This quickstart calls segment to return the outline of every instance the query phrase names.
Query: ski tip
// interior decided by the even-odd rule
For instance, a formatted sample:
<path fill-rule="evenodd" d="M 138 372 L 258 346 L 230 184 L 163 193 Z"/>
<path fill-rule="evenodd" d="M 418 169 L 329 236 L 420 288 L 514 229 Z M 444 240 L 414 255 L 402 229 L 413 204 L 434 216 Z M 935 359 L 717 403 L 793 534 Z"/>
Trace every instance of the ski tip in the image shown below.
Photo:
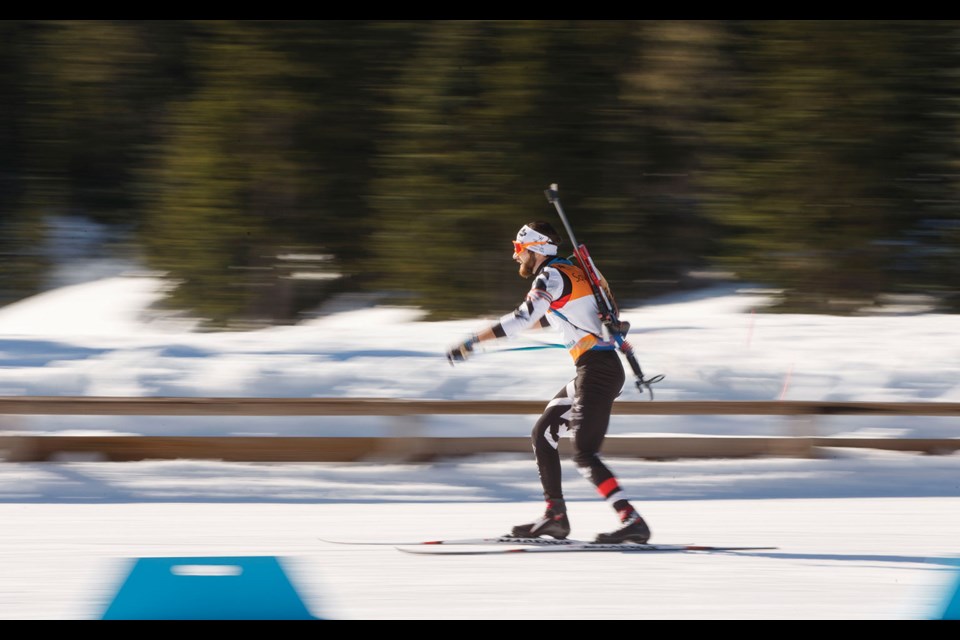
<path fill-rule="evenodd" d="M 411 548 L 407 548 L 399 546 L 394 546 L 395 550 L 408 554 L 419 555 L 451 555 L 451 552 L 442 552 L 438 550 L 430 550 L 430 551 L 423 549 Z"/>
<path fill-rule="evenodd" d="M 328 544 L 354 546 L 381 546 L 398 544 L 395 542 L 364 541 L 346 540 L 332 540 L 321 538 L 316 538 L 320 541 Z M 420 544 L 418 543 L 410 543 L 413 544 Z"/>

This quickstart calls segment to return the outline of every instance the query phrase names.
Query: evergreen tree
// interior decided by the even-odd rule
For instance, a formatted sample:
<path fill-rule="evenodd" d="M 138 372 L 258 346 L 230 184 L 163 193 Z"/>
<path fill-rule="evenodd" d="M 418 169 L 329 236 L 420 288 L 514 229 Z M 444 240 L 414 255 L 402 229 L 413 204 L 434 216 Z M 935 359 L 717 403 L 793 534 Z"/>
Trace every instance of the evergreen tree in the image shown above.
<path fill-rule="evenodd" d="M 731 64 L 728 90 L 719 98 L 720 118 L 706 128 L 710 141 L 701 187 L 706 195 L 708 210 L 723 227 L 725 253 L 722 261 L 744 278 L 783 287 L 783 310 L 826 312 L 856 311 L 900 287 L 895 266 L 901 261 L 904 238 L 918 221 L 931 215 L 929 200 L 918 197 L 926 187 L 912 179 L 938 170 L 944 154 L 943 139 L 930 134 L 942 124 L 929 70 L 921 70 L 924 64 L 945 64 L 941 49 L 930 51 L 931 24 L 912 26 L 897 22 L 755 22 L 732 25 L 726 51 Z"/>

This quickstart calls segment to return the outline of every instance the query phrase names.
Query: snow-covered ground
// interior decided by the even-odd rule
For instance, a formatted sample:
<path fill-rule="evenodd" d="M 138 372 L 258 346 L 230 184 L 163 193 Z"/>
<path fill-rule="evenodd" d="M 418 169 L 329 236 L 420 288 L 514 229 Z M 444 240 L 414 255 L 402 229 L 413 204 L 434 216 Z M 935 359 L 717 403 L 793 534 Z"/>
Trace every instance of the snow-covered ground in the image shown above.
<path fill-rule="evenodd" d="M 39 464 L 0 463 L 0 618 L 95 618 L 102 614 L 130 558 L 156 556 L 278 555 L 315 616 L 353 619 L 392 618 L 926 618 L 936 616 L 957 573 L 960 539 L 960 457 L 833 449 L 817 460 L 776 459 L 650 462 L 614 458 L 609 462 L 654 529 L 654 542 L 778 546 L 778 550 L 735 554 L 526 554 L 491 557 L 413 557 L 390 548 L 327 545 L 317 538 L 409 540 L 497 535 L 541 511 L 535 465 L 525 456 L 489 456 L 424 464 L 231 464 L 215 461 L 101 463 L 78 460 Z M 415 309 L 358 308 L 290 326 L 230 334 L 197 333 L 192 322 L 150 312 L 164 283 L 147 276 L 112 278 L 61 288 L 0 309 L 0 395 L 366 397 L 547 400 L 571 377 L 573 367 L 563 349 L 507 350 L 543 345 L 555 336 L 542 332 L 491 347 L 454 369 L 441 357 L 444 349 L 492 319 L 426 324 Z M 765 295 L 725 287 L 624 311 L 636 330 L 630 335 L 646 372 L 668 376 L 657 388 L 657 400 L 778 400 L 960 401 L 960 345 L 958 316 L 899 313 L 853 317 L 764 314 Z M 225 418 L 0 416 L 0 433 L 63 433 L 365 435 L 392 432 L 394 423 L 376 418 Z M 791 426 L 785 418 L 617 416 L 610 434 L 784 434 Z M 960 437 L 957 419 L 844 417 L 817 420 L 818 434 Z M 574 536 L 584 538 L 615 526 L 612 514 L 566 460 L 564 466 Z M 449 417 L 424 420 L 421 435 L 526 435 L 535 416 Z M 621 399 L 641 399 L 628 385 Z"/>

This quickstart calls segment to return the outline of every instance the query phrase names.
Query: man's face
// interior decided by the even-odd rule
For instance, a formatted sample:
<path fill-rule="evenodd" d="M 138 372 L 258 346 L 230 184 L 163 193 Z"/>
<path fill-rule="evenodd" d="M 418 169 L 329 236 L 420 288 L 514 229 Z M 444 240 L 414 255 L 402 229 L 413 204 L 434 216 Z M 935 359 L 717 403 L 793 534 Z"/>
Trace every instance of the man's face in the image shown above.
<path fill-rule="evenodd" d="M 514 253 L 513 258 L 520 266 L 518 271 L 520 276 L 527 279 L 533 275 L 536 267 L 537 255 L 527 249 L 523 249 L 520 253 Z"/>

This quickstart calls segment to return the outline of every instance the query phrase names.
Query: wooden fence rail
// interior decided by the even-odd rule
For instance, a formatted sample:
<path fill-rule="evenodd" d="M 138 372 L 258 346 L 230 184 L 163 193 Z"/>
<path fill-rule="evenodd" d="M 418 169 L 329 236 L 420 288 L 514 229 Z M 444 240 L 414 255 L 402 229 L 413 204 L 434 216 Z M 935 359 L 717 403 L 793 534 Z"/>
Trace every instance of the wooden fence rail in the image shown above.
<path fill-rule="evenodd" d="M 532 414 L 543 412 L 546 401 L 492 400 L 477 401 L 461 400 L 413 400 L 366 398 L 272 398 L 108 397 L 31 396 L 27 397 L 0 397 L 0 415 L 152 415 L 175 416 L 392 416 L 415 415 Z M 615 415 L 795 415 L 960 416 L 960 403 L 934 402 L 887 403 L 879 402 L 768 401 L 619 401 L 614 404 Z"/>
<path fill-rule="evenodd" d="M 0 435 L 0 458 L 18 462 L 69 459 L 102 459 L 119 461 L 180 458 L 249 461 L 292 462 L 372 460 L 421 461 L 435 458 L 499 452 L 531 454 L 528 437 L 431 438 L 423 437 L 223 437 Z M 279 416 L 396 416 L 510 414 L 539 414 L 546 404 L 540 401 L 463 401 L 356 398 L 186 398 L 58 397 L 0 397 L 0 415 Z M 842 438 L 818 437 L 811 430 L 789 437 L 695 436 L 662 437 L 656 436 L 608 437 L 603 449 L 607 455 L 657 459 L 704 457 L 788 456 L 813 457 L 822 447 L 863 447 L 940 454 L 960 450 L 960 438 Z M 743 415 L 820 416 L 857 415 L 888 416 L 960 416 L 960 403 L 898 403 L 791 401 L 686 401 L 664 402 L 621 401 L 614 404 L 614 415 Z"/>

